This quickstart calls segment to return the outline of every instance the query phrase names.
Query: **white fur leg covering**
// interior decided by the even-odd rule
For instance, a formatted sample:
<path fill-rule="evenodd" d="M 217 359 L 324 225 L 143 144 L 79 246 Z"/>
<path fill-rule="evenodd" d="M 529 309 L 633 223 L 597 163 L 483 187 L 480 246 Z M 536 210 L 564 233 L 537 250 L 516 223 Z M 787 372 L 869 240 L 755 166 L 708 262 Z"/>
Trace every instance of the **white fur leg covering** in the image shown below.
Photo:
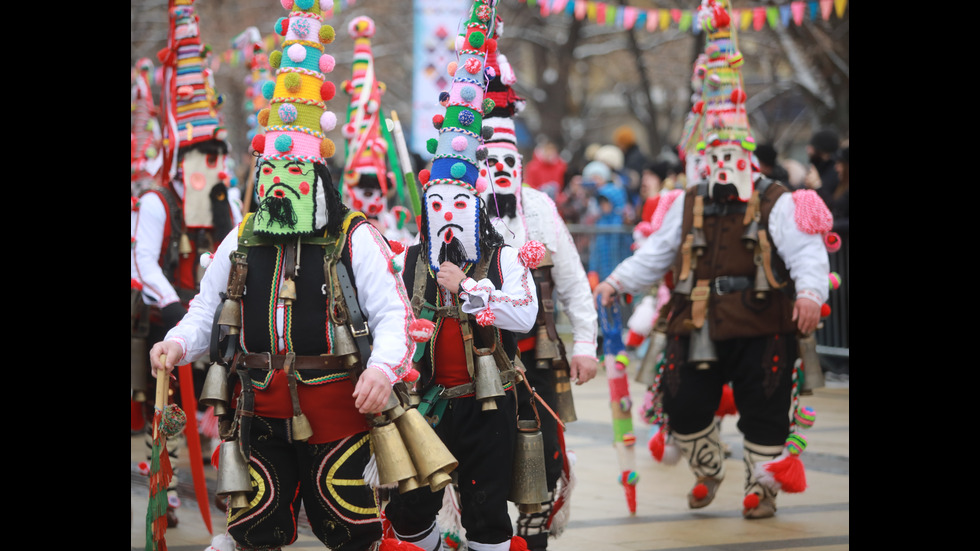
<path fill-rule="evenodd" d="M 427 551 L 440 551 L 442 548 L 442 538 L 435 521 L 431 526 L 419 533 L 411 535 L 403 535 L 395 531 L 395 534 L 398 540 L 411 543 Z"/>

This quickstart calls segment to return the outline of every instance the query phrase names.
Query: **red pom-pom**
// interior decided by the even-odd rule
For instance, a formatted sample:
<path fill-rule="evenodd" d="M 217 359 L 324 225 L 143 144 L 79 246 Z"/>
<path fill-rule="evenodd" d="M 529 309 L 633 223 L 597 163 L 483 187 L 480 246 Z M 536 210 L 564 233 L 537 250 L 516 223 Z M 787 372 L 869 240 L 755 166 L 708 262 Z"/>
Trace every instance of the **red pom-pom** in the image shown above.
<path fill-rule="evenodd" d="M 510 542 L 509 551 L 528 551 L 528 548 L 526 540 L 519 536 L 512 536 Z"/>
<path fill-rule="evenodd" d="M 520 248 L 518 255 L 522 263 L 529 269 L 535 269 L 540 263 L 543 260 L 546 250 L 543 244 L 537 241 L 529 240 Z"/>
<path fill-rule="evenodd" d="M 142 289 L 143 286 L 141 282 L 134 278 L 131 278 L 131 289 L 139 290 L 143 290 Z"/>
<path fill-rule="evenodd" d="M 396 254 L 401 254 L 404 250 L 404 246 L 401 242 L 392 240 L 394 241 L 389 241 L 389 245 L 392 251 Z"/>
<path fill-rule="evenodd" d="M 325 81 L 321 87 L 320 93 L 323 101 L 329 101 L 333 99 L 335 95 L 336 91 L 336 87 L 334 83 L 330 81 Z"/>
<path fill-rule="evenodd" d="M 703 110 L 704 105 L 704 101 L 699 101 L 694 104 L 692 108 L 692 112 L 696 114 L 701 114 Z"/>
<path fill-rule="evenodd" d="M 489 306 L 484 309 L 478 312 L 475 316 L 478 324 L 482 326 L 489 326 L 495 324 L 495 316 Z"/>
<path fill-rule="evenodd" d="M 704 483 L 697 483 L 692 490 L 692 496 L 698 500 L 702 500 L 707 497 L 709 491 L 707 487 Z"/>
<path fill-rule="evenodd" d="M 419 343 L 428 341 L 431 337 L 434 330 L 434 324 L 432 321 L 425 319 L 418 318 L 409 323 L 409 335 L 412 340 Z"/>
<path fill-rule="evenodd" d="M 486 48 L 486 53 L 494 53 L 497 49 L 497 41 L 491 38 L 487 38 L 484 43 Z"/>
<path fill-rule="evenodd" d="M 831 312 L 831 308 L 828 304 L 824 303 L 821 307 L 821 317 L 827 317 L 829 316 Z"/>
<path fill-rule="evenodd" d="M 634 348 L 639 347 L 642 343 L 645 338 L 644 336 L 632 330 L 630 330 L 627 337 L 626 346 Z"/>
<path fill-rule="evenodd" d="M 789 493 L 799 493 L 804 491 L 807 487 L 805 473 L 805 467 L 797 454 L 790 454 L 779 460 L 770 462 L 765 465 L 765 469 L 772 474 L 774 480 L 780 484 L 780 489 Z"/>
<path fill-rule="evenodd" d="M 745 102 L 747 98 L 746 93 L 741 89 L 737 88 L 732 91 L 731 96 L 731 100 L 733 104 L 741 104 Z"/>
<path fill-rule="evenodd" d="M 436 114 L 438 115 L 433 116 L 432 123 L 433 121 L 433 126 L 437 129 L 441 129 L 442 126 L 444 121 L 444 115 L 440 114 Z"/>
<path fill-rule="evenodd" d="M 729 384 L 724 384 L 722 387 L 722 396 L 717 410 L 716 411 L 715 416 L 720 417 L 727 415 L 733 415 L 737 414 L 737 409 L 735 405 L 732 388 Z"/>
<path fill-rule="evenodd" d="M 749 493 L 743 500 L 743 507 L 746 509 L 753 509 L 758 507 L 760 500 L 759 495 L 755 493 Z"/>
<path fill-rule="evenodd" d="M 252 149 L 256 152 L 263 153 L 265 145 L 265 134 L 256 134 L 251 141 L 251 145 Z"/>
<path fill-rule="evenodd" d="M 416 369 L 412 368 L 401 378 L 405 381 L 411 383 L 416 381 L 420 377 L 420 373 Z"/>
<path fill-rule="evenodd" d="M 430 177 L 430 169 L 422 169 L 419 173 L 419 184 L 424 185 L 429 181 Z"/>
<path fill-rule="evenodd" d="M 824 243 L 827 250 L 831 253 L 837 252 L 841 247 L 841 240 L 839 235 L 835 232 L 827 232 L 824 236 Z"/>
<path fill-rule="evenodd" d="M 661 462 L 663 458 L 665 447 L 665 439 L 664 430 L 661 429 L 649 440 L 648 447 L 653 457 L 657 462 Z"/>

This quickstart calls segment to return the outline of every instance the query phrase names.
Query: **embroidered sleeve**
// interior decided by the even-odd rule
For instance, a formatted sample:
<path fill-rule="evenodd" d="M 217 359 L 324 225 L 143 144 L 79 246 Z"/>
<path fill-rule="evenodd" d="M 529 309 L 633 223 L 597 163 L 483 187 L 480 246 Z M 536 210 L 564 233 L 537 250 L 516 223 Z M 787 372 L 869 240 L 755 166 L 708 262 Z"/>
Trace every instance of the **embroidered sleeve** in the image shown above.
<path fill-rule="evenodd" d="M 512 247 L 503 247 L 500 251 L 499 256 L 502 278 L 501 290 L 496 289 L 491 281 L 486 278 L 476 281 L 469 279 L 462 282 L 466 293 L 463 304 L 463 311 L 478 316 L 478 321 L 482 318 L 484 322 L 492 323 L 498 328 L 515 332 L 527 332 L 532 328 L 537 315 L 538 301 L 530 270 L 519 261 L 517 251 Z M 481 314 L 485 309 L 490 312 Z"/>

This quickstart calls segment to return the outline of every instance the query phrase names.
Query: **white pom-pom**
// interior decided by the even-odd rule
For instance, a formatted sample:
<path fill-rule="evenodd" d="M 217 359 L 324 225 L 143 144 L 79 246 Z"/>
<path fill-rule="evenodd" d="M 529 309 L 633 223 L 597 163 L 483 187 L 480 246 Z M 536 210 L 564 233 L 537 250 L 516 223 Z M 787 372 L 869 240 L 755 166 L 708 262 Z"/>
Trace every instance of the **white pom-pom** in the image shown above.
<path fill-rule="evenodd" d="M 235 551 L 235 543 L 233 538 L 229 534 L 225 533 L 226 534 L 219 534 L 213 538 L 211 544 L 205 551 Z"/>
<path fill-rule="evenodd" d="M 320 123 L 322 131 L 326 133 L 332 131 L 336 126 L 337 122 L 337 118 L 336 114 L 330 111 L 325 111 L 320 118 Z"/>
<path fill-rule="evenodd" d="M 305 60 L 307 52 L 304 46 L 300 44 L 292 44 L 287 50 L 287 54 L 293 62 L 300 63 Z"/>
<path fill-rule="evenodd" d="M 202 253 L 200 260 L 200 266 L 206 269 L 211 263 L 213 259 L 213 253 Z"/>
<path fill-rule="evenodd" d="M 663 457 L 662 458 L 661 463 L 669 466 L 676 465 L 681 460 L 682 456 L 680 448 L 668 439 L 668 440 L 664 447 Z"/>

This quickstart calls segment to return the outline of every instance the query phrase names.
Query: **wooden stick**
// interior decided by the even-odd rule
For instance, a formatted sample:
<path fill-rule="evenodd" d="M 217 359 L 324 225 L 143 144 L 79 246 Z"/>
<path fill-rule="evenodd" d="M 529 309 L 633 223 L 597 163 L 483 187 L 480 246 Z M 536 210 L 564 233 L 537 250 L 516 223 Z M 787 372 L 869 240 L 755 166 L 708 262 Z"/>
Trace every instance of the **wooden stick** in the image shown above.
<path fill-rule="evenodd" d="M 163 419 L 163 414 L 167 405 L 169 390 L 169 375 L 165 369 L 167 355 L 162 353 L 160 360 L 164 367 L 157 371 L 155 406 L 155 410 L 161 411 L 161 423 Z M 153 434 L 154 440 L 159 436 L 159 423 L 154 423 L 154 430 Z"/>

